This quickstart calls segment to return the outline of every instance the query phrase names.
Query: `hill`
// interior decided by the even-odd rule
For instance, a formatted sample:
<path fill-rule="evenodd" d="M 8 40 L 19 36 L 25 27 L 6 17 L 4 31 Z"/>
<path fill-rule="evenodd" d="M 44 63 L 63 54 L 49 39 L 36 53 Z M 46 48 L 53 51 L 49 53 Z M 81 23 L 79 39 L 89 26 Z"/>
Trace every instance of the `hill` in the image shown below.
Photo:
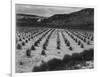
<path fill-rule="evenodd" d="M 71 13 L 69 14 L 58 14 L 54 15 L 47 19 L 42 22 L 46 23 L 51 27 L 56 27 L 60 28 L 60 27 L 64 28 L 68 28 L 81 29 L 93 30 L 94 20 L 94 9 L 90 8 L 86 9 L 84 9 L 80 11 Z"/>
<path fill-rule="evenodd" d="M 16 26 L 25 27 L 25 26 L 30 27 L 35 26 L 33 27 L 38 26 L 39 26 L 41 19 L 42 21 L 45 17 L 38 16 L 34 15 L 22 14 L 16 14 Z"/>
<path fill-rule="evenodd" d="M 83 9 L 79 11 L 70 13 L 71 14 L 56 14 L 50 17 L 46 18 L 47 17 L 42 17 L 34 15 L 19 14 L 16 14 L 16 19 L 17 23 L 16 21 L 17 26 L 28 26 L 39 27 L 43 27 L 58 28 L 63 28 L 78 29 L 93 30 L 94 26 L 94 9 L 92 8 L 86 8 L 88 9 Z"/>

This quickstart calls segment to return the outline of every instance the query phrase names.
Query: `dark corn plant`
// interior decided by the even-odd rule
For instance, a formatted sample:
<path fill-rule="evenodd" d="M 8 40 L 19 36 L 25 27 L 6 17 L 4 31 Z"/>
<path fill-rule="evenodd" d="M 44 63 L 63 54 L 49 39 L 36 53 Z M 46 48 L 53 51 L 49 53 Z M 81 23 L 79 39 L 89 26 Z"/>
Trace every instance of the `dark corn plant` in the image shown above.
<path fill-rule="evenodd" d="M 81 44 L 81 48 L 84 48 L 84 46 L 85 45 Z"/>
<path fill-rule="evenodd" d="M 80 43 L 82 42 L 78 41 L 78 45 L 82 44 Z"/>
<path fill-rule="evenodd" d="M 31 57 L 31 50 L 27 49 L 26 51 L 26 55 L 27 57 Z"/>
<path fill-rule="evenodd" d="M 87 44 L 90 45 L 90 41 L 88 41 Z"/>
<path fill-rule="evenodd" d="M 41 55 L 46 55 L 45 50 L 42 50 Z"/>
<path fill-rule="evenodd" d="M 31 50 L 35 50 L 35 48 L 32 44 L 31 49 Z"/>
<path fill-rule="evenodd" d="M 28 43 L 28 40 L 24 41 L 27 43 Z"/>
<path fill-rule="evenodd" d="M 67 42 L 67 46 L 70 46 L 70 44 L 71 43 Z"/>
<path fill-rule="evenodd" d="M 71 47 L 69 47 L 69 50 L 73 50 L 73 48 Z"/>
<path fill-rule="evenodd" d="M 35 41 L 34 46 L 38 46 L 38 42 L 36 42 Z"/>
<path fill-rule="evenodd" d="M 19 41 L 22 41 L 22 39 L 19 39 Z"/>
<path fill-rule="evenodd" d="M 25 44 L 26 43 L 22 42 L 22 45 L 25 46 Z"/>
<path fill-rule="evenodd" d="M 16 48 L 18 49 L 22 49 L 22 47 L 19 43 Z"/>

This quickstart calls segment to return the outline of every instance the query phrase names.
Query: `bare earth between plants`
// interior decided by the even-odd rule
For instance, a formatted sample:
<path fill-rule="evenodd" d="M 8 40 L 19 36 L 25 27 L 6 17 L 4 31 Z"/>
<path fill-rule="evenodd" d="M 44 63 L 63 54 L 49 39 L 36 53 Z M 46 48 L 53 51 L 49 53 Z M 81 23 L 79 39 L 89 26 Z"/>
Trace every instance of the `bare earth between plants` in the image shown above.
<path fill-rule="evenodd" d="M 46 71 L 64 70 L 68 70 L 83 69 L 92 69 L 93 67 L 93 59 L 94 55 L 93 42 L 93 32 L 89 31 L 77 30 L 64 29 L 46 28 L 34 28 L 34 27 L 30 29 L 26 28 L 23 28 L 17 29 L 16 34 L 16 68 L 16 72 L 19 73 L 35 72 Z"/>

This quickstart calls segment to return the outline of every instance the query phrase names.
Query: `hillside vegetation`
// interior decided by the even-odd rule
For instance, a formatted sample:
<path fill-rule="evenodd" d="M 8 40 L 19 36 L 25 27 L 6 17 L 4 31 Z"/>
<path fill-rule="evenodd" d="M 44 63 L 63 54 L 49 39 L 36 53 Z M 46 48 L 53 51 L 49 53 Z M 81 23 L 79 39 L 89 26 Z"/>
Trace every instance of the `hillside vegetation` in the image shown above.
<path fill-rule="evenodd" d="M 56 14 L 50 17 L 46 18 L 47 17 L 42 17 L 33 15 L 17 14 L 17 24 L 16 22 L 17 26 L 29 26 L 38 27 L 42 27 L 57 28 L 65 28 L 78 29 L 93 30 L 94 20 L 94 9 L 92 8 L 86 8 L 88 9 L 83 9 L 79 11 L 68 14 Z M 41 19 L 41 20 L 39 23 L 38 20 Z"/>

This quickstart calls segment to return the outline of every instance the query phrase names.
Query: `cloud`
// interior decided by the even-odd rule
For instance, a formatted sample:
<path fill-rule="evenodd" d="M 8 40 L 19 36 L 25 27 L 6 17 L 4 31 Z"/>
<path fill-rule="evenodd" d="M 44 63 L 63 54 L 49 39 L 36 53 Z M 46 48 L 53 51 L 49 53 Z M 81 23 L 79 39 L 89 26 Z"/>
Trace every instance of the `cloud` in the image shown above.
<path fill-rule="evenodd" d="M 64 7 L 60 6 L 62 7 L 58 6 L 50 6 L 36 5 L 22 4 L 16 4 L 16 13 L 29 14 L 35 15 L 44 16 L 48 17 L 53 15 L 56 14 L 66 14 L 76 11 L 78 11 L 84 8 L 80 7 Z"/>

